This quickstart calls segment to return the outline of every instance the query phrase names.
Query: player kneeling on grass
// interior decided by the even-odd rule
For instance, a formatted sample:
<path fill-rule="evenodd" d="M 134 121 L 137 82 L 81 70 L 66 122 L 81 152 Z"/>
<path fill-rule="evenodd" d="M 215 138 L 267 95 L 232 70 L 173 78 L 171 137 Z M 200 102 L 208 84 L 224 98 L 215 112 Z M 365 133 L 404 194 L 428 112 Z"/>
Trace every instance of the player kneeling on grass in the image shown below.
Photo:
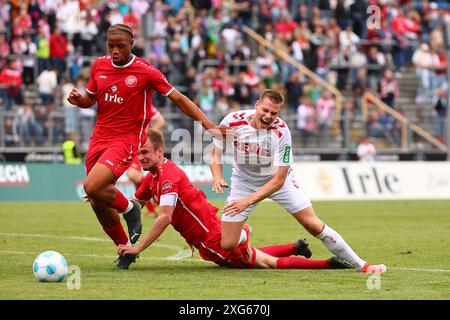
<path fill-rule="evenodd" d="M 134 196 L 136 200 L 143 203 L 153 198 L 160 205 L 160 212 L 154 224 L 139 244 L 133 247 L 129 245 L 118 245 L 118 255 L 131 255 L 133 262 L 137 255 L 153 243 L 165 230 L 170 224 L 177 230 L 190 246 L 198 249 L 200 256 L 205 260 L 214 262 L 222 266 L 237 268 L 253 268 L 308 269 L 338 269 L 351 268 L 351 266 L 336 256 L 325 260 L 312 260 L 296 257 L 290 255 L 302 255 L 309 258 L 312 254 L 305 240 L 301 239 L 295 243 L 265 247 L 257 249 L 249 245 L 250 227 L 246 224 L 243 229 L 243 240 L 235 250 L 227 251 L 221 248 L 221 222 L 217 215 L 218 209 L 209 203 L 204 193 L 193 186 L 184 172 L 174 163 L 164 158 L 164 141 L 160 132 L 153 129 L 147 129 L 147 142 L 138 150 L 138 156 L 144 170 L 149 171 Z"/>

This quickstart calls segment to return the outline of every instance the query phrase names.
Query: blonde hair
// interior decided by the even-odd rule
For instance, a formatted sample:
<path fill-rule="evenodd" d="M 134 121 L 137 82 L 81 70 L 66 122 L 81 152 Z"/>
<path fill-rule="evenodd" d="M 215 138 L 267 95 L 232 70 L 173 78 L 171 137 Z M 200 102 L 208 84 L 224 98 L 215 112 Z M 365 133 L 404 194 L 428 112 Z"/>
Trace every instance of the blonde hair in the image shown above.
<path fill-rule="evenodd" d="M 155 151 L 160 147 L 162 147 L 164 150 L 164 139 L 162 134 L 159 130 L 150 128 L 147 128 L 146 131 L 146 138 L 152 143 L 154 151 Z"/>
<path fill-rule="evenodd" d="M 284 99 L 283 95 L 279 92 L 275 90 L 271 89 L 267 89 L 260 95 L 259 100 L 260 101 L 262 101 L 264 99 L 268 99 L 272 102 L 278 104 L 282 104 L 284 103 Z"/>

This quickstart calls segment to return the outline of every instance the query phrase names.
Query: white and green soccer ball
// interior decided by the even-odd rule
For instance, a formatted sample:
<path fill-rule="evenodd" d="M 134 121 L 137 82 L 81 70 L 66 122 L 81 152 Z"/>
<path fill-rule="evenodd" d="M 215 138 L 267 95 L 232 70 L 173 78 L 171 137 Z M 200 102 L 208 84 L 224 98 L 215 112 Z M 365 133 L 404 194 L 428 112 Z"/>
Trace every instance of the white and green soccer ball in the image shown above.
<path fill-rule="evenodd" d="M 34 274 L 38 281 L 43 282 L 58 282 L 63 281 L 66 275 L 68 270 L 67 263 L 64 257 L 59 253 L 55 251 L 46 251 L 37 256 L 34 262 L 33 266 L 33 270 Z"/>

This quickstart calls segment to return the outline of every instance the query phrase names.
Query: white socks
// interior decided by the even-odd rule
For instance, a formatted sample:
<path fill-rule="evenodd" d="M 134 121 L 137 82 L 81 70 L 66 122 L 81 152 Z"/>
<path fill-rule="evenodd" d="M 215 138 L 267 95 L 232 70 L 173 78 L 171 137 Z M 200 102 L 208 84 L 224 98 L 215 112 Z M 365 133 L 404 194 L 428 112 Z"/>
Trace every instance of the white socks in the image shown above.
<path fill-rule="evenodd" d="M 128 201 L 128 205 L 126 209 L 123 213 L 124 214 L 128 213 L 133 207 L 134 205 L 129 199 Z"/>
<path fill-rule="evenodd" d="M 241 235 L 239 241 L 238 245 L 239 244 L 240 244 L 244 243 L 247 239 L 247 235 L 245 231 L 246 230 L 241 230 Z"/>
<path fill-rule="evenodd" d="M 320 239 L 323 243 L 332 253 L 348 262 L 354 266 L 359 272 L 366 262 L 359 257 L 336 231 L 329 227 L 330 226 L 325 225 L 323 230 L 316 238 Z"/>

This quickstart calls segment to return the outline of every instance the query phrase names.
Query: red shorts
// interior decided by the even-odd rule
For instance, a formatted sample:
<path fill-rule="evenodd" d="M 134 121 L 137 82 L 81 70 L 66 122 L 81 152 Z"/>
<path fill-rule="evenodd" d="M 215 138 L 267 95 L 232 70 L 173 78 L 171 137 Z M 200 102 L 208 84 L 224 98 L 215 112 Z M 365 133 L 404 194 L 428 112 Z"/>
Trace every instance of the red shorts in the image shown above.
<path fill-rule="evenodd" d="M 86 172 L 87 176 L 97 162 L 106 165 L 114 174 L 117 180 L 127 170 L 136 154 L 137 148 L 128 142 L 120 140 L 104 142 L 92 139 L 85 161 Z"/>
<path fill-rule="evenodd" d="M 208 241 L 203 242 L 196 246 L 199 251 L 200 256 L 205 260 L 214 262 L 219 265 L 230 268 L 248 269 L 254 267 L 256 256 L 256 251 L 252 246 L 248 246 L 248 248 L 242 248 L 241 246 L 232 251 L 226 251 L 221 248 L 221 233 L 216 233 L 207 240 Z M 249 262 L 244 256 L 243 258 L 242 249 L 246 250 L 247 249 L 251 251 L 251 258 Z"/>

